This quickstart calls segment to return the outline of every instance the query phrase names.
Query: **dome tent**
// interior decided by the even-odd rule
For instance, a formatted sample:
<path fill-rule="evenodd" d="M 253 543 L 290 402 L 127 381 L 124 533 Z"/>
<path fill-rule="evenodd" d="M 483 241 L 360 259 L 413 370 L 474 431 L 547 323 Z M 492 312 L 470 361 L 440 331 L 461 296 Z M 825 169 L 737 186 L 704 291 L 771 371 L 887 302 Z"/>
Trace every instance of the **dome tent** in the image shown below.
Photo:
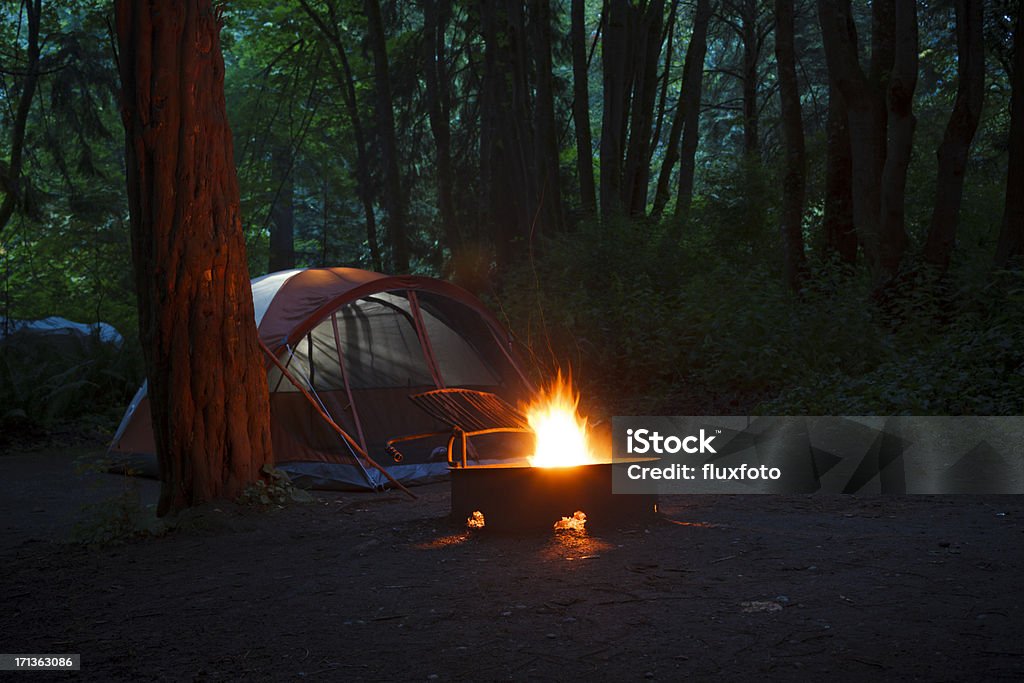
<path fill-rule="evenodd" d="M 459 287 L 440 280 L 417 276 L 391 276 L 350 268 L 319 268 L 272 273 L 251 281 L 259 338 L 326 414 L 396 480 L 403 483 L 420 482 L 446 473 L 447 462 L 437 451 L 447 443 L 445 436 L 403 444 L 403 461 L 397 464 L 385 451 L 386 440 L 397 436 L 440 431 L 447 428 L 409 401 L 409 396 L 439 388 L 461 387 L 494 393 L 513 404 L 525 398 L 531 388 L 512 352 L 510 336 L 478 299 Z M 321 488 L 378 488 L 386 483 L 385 475 L 368 466 L 329 425 L 301 391 L 267 358 L 272 438 L 276 464 L 299 485 Z M 109 449 L 113 457 L 152 457 L 155 451 L 145 383 L 130 403 Z M 496 459 L 515 455 L 506 436 L 474 443 L 483 459 Z"/>

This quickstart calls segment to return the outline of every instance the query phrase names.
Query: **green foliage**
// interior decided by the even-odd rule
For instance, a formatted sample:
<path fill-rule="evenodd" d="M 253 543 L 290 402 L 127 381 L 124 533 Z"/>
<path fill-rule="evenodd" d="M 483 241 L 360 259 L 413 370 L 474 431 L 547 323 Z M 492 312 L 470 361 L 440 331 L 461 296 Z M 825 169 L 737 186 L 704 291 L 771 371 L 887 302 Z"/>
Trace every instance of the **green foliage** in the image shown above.
<path fill-rule="evenodd" d="M 78 335 L 27 335 L 22 332 L 13 335 L 0 346 L 0 406 L 4 407 L 0 417 L 0 425 L 17 421 L 45 427 L 60 422 L 90 417 L 99 427 L 112 430 L 140 381 L 140 361 L 131 350 Z"/>
<path fill-rule="evenodd" d="M 142 506 L 138 481 L 130 471 L 123 476 L 123 486 L 120 492 L 96 502 L 85 505 L 81 508 L 80 519 L 74 526 L 71 533 L 72 542 L 84 545 L 105 547 L 119 545 L 142 538 L 163 536 L 172 529 L 169 525 L 156 517 L 154 505 Z M 93 473 L 106 473 L 111 463 L 108 459 L 85 456 L 77 460 L 78 474 Z"/>
<path fill-rule="evenodd" d="M 281 507 L 289 504 L 313 502 L 313 498 L 308 492 L 295 486 L 285 472 L 265 464 L 261 470 L 265 478 L 258 480 L 246 488 L 237 501 L 241 505 L 263 508 L 274 506 Z"/>
<path fill-rule="evenodd" d="M 1019 312 L 1024 296 L 1024 280 L 1020 272 L 1002 272 L 993 280 L 986 269 L 968 260 L 941 280 L 919 268 L 888 299 L 873 298 L 868 275 L 851 275 L 835 264 L 817 262 L 801 294 L 791 294 L 763 256 L 770 240 L 726 251 L 707 211 L 700 226 L 674 245 L 661 227 L 626 222 L 582 226 L 576 233 L 545 243 L 542 256 L 515 272 L 502 291 L 501 306 L 519 337 L 531 351 L 539 375 L 550 376 L 552 366 L 571 364 L 590 413 L 600 417 L 616 414 L 668 413 L 855 414 L 1018 414 L 1024 406 L 1024 320 Z"/>

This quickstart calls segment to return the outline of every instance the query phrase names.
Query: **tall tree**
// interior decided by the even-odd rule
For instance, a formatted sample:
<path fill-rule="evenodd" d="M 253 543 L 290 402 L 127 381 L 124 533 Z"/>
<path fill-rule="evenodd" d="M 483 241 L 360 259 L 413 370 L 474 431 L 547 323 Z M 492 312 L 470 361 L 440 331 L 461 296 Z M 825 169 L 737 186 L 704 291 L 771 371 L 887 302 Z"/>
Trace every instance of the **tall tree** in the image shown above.
<path fill-rule="evenodd" d="M 794 0 L 775 0 L 776 28 L 775 51 L 778 70 L 783 134 L 785 146 L 785 169 L 781 217 L 781 226 L 786 283 L 794 290 L 798 290 L 806 270 L 802 225 L 806 186 L 806 159 L 800 95 L 796 72 Z"/>
<path fill-rule="evenodd" d="M 826 171 L 823 226 L 827 253 L 833 254 L 843 263 L 851 265 L 856 264 L 858 243 L 853 216 L 852 181 L 852 154 L 847 109 L 841 93 L 834 83 L 830 81 L 826 130 Z"/>
<path fill-rule="evenodd" d="M 898 270 L 908 243 L 905 225 L 905 191 L 907 172 L 911 157 L 916 118 L 913 113 L 913 100 L 918 74 L 918 27 L 916 10 L 917 2 L 899 1 L 895 3 L 894 19 L 895 33 L 893 66 L 887 86 L 887 143 L 880 190 L 880 220 L 882 237 L 879 244 L 879 259 L 883 272 L 891 278 Z"/>
<path fill-rule="evenodd" d="M 299 0 L 306 13 L 314 22 L 333 53 L 334 59 L 329 59 L 328 64 L 341 93 L 352 131 L 356 154 L 356 168 L 355 173 L 359 198 L 363 208 L 365 223 L 365 230 L 372 268 L 377 271 L 383 270 L 382 258 L 378 240 L 373 192 L 371 185 L 369 153 L 364 124 L 359 109 L 353 73 L 338 26 L 337 13 L 333 0 L 326 1 L 328 17 L 324 17 L 311 6 L 307 0 Z"/>
<path fill-rule="evenodd" d="M 571 24 L 570 33 L 573 68 L 573 119 L 576 137 L 578 180 L 580 187 L 580 198 L 583 210 L 590 214 L 596 213 L 596 193 L 593 169 L 593 153 L 590 123 L 589 90 L 588 84 L 589 74 L 586 44 L 585 21 L 585 0 L 571 0 Z"/>
<path fill-rule="evenodd" d="M 272 461 L 266 376 L 258 344 L 230 132 L 225 109 L 219 15 L 208 0 L 153 0 L 147 3 L 116 0 L 122 114 L 126 135 L 126 162 L 134 270 L 138 299 L 140 336 L 145 357 L 154 434 L 162 481 L 158 515 L 220 497 L 234 497 L 260 476 L 262 466 Z"/>
<path fill-rule="evenodd" d="M 292 154 L 289 145 L 277 144 L 271 154 L 271 190 L 273 194 L 271 202 L 268 271 L 273 272 L 295 268 L 294 233 L 295 216 L 294 205 L 294 185 L 292 177 Z"/>
<path fill-rule="evenodd" d="M 454 180 L 451 150 L 450 97 L 445 35 L 446 27 L 451 14 L 451 0 L 423 0 L 424 21 L 423 46 L 425 95 L 430 126 L 436 152 L 436 169 L 438 208 L 447 245 L 454 254 L 461 246 L 462 238 L 454 200 Z"/>
<path fill-rule="evenodd" d="M 665 155 L 658 178 L 651 216 L 660 216 L 669 198 L 669 185 L 674 166 L 681 159 L 674 224 L 680 231 L 686 220 L 692 196 L 700 111 L 705 58 L 707 50 L 707 32 L 713 10 L 711 0 L 697 0 L 692 31 L 684 60 L 682 81 L 676 110 L 670 128 Z"/>
<path fill-rule="evenodd" d="M 603 98 L 602 127 L 600 142 L 600 205 L 602 216 L 606 218 L 622 211 L 621 194 L 622 160 L 627 125 L 629 82 L 628 58 L 629 42 L 628 24 L 631 7 L 629 0 L 608 0 L 605 27 L 602 44 Z"/>
<path fill-rule="evenodd" d="M 907 241 L 903 223 L 903 191 L 914 123 L 911 105 L 916 77 L 916 11 L 913 3 L 901 1 L 898 19 L 894 0 L 873 0 L 872 5 L 871 57 L 867 73 L 860 67 L 858 42 L 849 0 L 818 0 L 818 11 L 830 79 L 841 94 L 847 111 L 851 148 L 853 218 L 858 237 L 880 279 L 892 278 L 899 266 Z M 898 127 L 892 136 L 887 133 L 890 123 Z M 897 42 L 900 54 L 899 65 L 895 63 Z M 883 208 L 883 181 L 886 195 Z M 898 41 L 896 36 L 897 24 L 900 32 Z M 890 88 L 890 79 L 898 83 Z"/>
<path fill-rule="evenodd" d="M 764 78 L 761 67 L 763 52 L 768 39 L 774 29 L 774 18 L 770 12 L 763 11 L 761 0 L 726 0 L 718 17 L 739 39 L 742 50 L 741 62 L 738 71 L 731 70 L 726 72 L 739 78 L 741 87 L 743 139 L 743 150 L 741 164 L 744 180 L 745 221 L 749 230 L 761 226 L 764 221 L 766 191 L 762 169 L 760 121 L 762 106 L 760 95 Z"/>
<path fill-rule="evenodd" d="M 649 153 L 655 143 L 653 136 L 654 110 L 658 88 L 658 65 L 662 44 L 662 28 L 664 20 L 664 0 L 650 0 L 644 10 L 635 14 L 631 42 L 634 47 L 631 72 L 632 87 L 630 111 L 629 134 L 625 159 L 621 202 L 631 215 L 642 216 L 646 210 L 650 170 Z"/>
<path fill-rule="evenodd" d="M 528 68 L 526 20 L 523 4 L 512 0 L 501 2 L 482 0 L 478 3 L 485 46 L 485 62 L 482 97 L 481 157 L 487 192 L 488 215 L 493 225 L 493 236 L 498 266 L 506 266 L 524 252 L 538 216 L 537 182 L 534 176 L 536 147 L 531 136 L 530 87 Z"/>
<path fill-rule="evenodd" d="M 3 200 L 0 204 L 0 234 L 4 230 L 18 205 L 24 202 L 25 187 L 22 175 L 25 146 L 26 130 L 29 113 L 40 74 L 40 28 L 42 7 L 41 0 L 28 0 L 22 4 L 26 15 L 27 42 L 26 63 L 22 71 L 21 90 L 18 97 L 16 111 L 10 133 L 10 155 L 6 168 L 0 163 L 0 188 L 4 192 Z"/>
<path fill-rule="evenodd" d="M 553 71 L 551 52 L 552 19 L 548 0 L 532 0 L 529 4 L 530 16 L 530 39 L 535 66 L 534 70 L 536 85 L 535 105 L 533 109 L 533 116 L 536 150 L 536 167 L 535 174 L 539 194 L 540 214 L 539 218 L 543 231 L 559 230 L 562 223 L 562 209 L 559 164 L 558 138 L 555 121 Z"/>
<path fill-rule="evenodd" d="M 1018 13 L 1014 27 L 1010 119 L 1009 154 L 1004 211 L 995 257 L 997 265 L 1006 266 L 1012 259 L 1024 256 L 1024 171 L 1024 34 L 1024 13 Z"/>
<path fill-rule="evenodd" d="M 388 231 L 394 272 L 401 273 L 409 272 L 409 256 L 405 204 L 402 189 L 388 59 L 385 35 L 379 0 L 364 0 L 364 8 L 367 18 L 367 37 L 373 57 L 375 108 L 383 176 L 383 191 L 384 205 L 388 220 Z"/>
<path fill-rule="evenodd" d="M 964 178 L 969 151 L 980 120 L 985 88 L 983 29 L 983 0 L 955 0 L 958 86 L 953 110 L 945 130 L 943 140 L 938 149 L 938 175 L 936 185 L 936 197 L 924 254 L 927 261 L 943 269 L 948 267 L 953 248 L 963 191 Z"/>

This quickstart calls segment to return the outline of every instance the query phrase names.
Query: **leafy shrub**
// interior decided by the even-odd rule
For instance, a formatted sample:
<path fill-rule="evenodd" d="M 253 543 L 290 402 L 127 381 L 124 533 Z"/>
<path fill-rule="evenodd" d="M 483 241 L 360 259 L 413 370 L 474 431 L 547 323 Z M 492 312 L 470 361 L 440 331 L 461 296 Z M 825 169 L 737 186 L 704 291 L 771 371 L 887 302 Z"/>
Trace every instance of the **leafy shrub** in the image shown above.
<path fill-rule="evenodd" d="M 909 275 L 884 302 L 874 296 L 867 268 L 853 274 L 837 264 L 813 259 L 806 287 L 798 296 L 784 287 L 778 267 L 778 241 L 769 234 L 730 243 L 722 237 L 711 212 L 697 211 L 698 219 L 677 244 L 667 225 L 623 221 L 605 225 L 587 224 L 543 244 L 538 256 L 509 275 L 499 301 L 514 332 L 525 346 L 538 376 L 552 376 L 555 367 L 570 366 L 583 395 L 583 408 L 595 416 L 650 413 L 875 414 L 1018 414 L 1024 406 L 1024 279 L 1019 271 L 997 273 L 968 255 L 942 279 L 930 273 L 912 255 L 906 264 Z"/>

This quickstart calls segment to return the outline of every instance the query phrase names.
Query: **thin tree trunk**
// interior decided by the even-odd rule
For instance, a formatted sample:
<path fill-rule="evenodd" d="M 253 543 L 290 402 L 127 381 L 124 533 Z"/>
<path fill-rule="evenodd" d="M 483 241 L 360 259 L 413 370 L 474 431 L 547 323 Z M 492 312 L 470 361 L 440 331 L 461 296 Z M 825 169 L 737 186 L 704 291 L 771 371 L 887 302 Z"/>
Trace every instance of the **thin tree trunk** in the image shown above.
<path fill-rule="evenodd" d="M 759 49 L 757 20 L 758 16 L 757 0 L 744 0 L 741 21 L 743 53 L 742 77 L 742 103 L 744 146 L 744 155 L 747 162 L 753 164 L 760 164 L 759 110 L 757 95 L 759 83 L 758 65 L 760 56 Z"/>
<path fill-rule="evenodd" d="M 676 20 L 680 0 L 673 0 L 670 10 L 665 30 L 666 36 L 664 54 L 664 67 L 661 79 L 661 83 L 653 132 L 651 138 L 651 143 L 647 150 L 646 158 L 643 162 L 647 170 L 648 178 L 650 174 L 650 168 L 654 152 L 661 140 L 664 127 L 664 122 L 668 101 L 668 93 L 671 80 L 671 67 L 675 53 Z"/>
<path fill-rule="evenodd" d="M 880 207 L 881 215 L 880 263 L 884 276 L 892 279 L 898 271 L 908 242 L 905 226 L 905 192 L 907 171 L 911 157 L 916 118 L 913 113 L 913 97 L 916 86 L 918 67 L 918 28 L 915 2 L 909 1 L 895 2 L 895 45 L 894 62 L 887 89 L 887 102 L 888 114 L 887 127 L 888 143 L 881 181 Z"/>
<path fill-rule="evenodd" d="M 632 34 L 637 39 L 633 41 L 637 48 L 633 56 L 634 83 L 627 150 L 622 191 L 622 205 L 628 209 L 630 215 L 639 216 L 645 214 L 649 179 L 648 150 L 652 144 L 652 128 L 658 81 L 657 77 L 658 63 L 661 50 L 662 25 L 664 18 L 664 0 L 651 0 L 641 13 L 637 10 L 637 22 Z"/>
<path fill-rule="evenodd" d="M 853 218 L 859 241 L 874 267 L 881 269 L 881 177 L 886 154 L 886 111 L 882 88 L 892 64 L 892 0 L 875 0 L 872 4 L 873 19 L 871 64 L 868 76 L 863 73 L 858 60 L 858 43 L 849 0 L 818 0 L 818 11 L 830 79 L 842 95 L 847 111 L 851 146 L 851 186 Z"/>
<path fill-rule="evenodd" d="M 126 160 L 133 261 L 138 298 L 140 335 L 146 363 L 153 429 L 162 482 L 158 515 L 221 497 L 234 498 L 261 476 L 261 468 L 272 461 L 266 374 L 258 343 L 240 212 L 240 202 L 224 96 L 224 68 L 219 39 L 220 21 L 209 0 L 135 2 L 116 0 L 122 115 L 126 133 Z"/>
<path fill-rule="evenodd" d="M 948 267 L 953 249 L 962 198 L 964 179 L 969 151 L 980 120 L 984 96 L 983 0 L 955 0 L 956 18 L 958 87 L 953 110 L 937 153 L 938 167 L 935 203 L 924 253 L 925 260 L 943 270 Z"/>
<path fill-rule="evenodd" d="M 707 46 L 706 42 L 708 26 L 712 12 L 711 0 L 697 0 L 692 32 L 684 60 L 682 81 L 679 98 L 671 125 L 664 158 L 658 178 L 651 215 L 656 218 L 661 216 L 669 198 L 669 188 L 672 172 L 681 155 L 680 142 L 685 123 L 692 122 L 692 129 L 696 131 L 699 116 L 701 88 L 705 55 Z M 689 190 L 686 197 L 692 195 L 692 158 L 691 156 Z M 682 171 L 679 180 L 682 182 Z"/>
<path fill-rule="evenodd" d="M 2 234 L 18 205 L 24 202 L 24 190 L 22 177 L 24 146 L 28 116 L 34 96 L 39 77 L 40 51 L 39 41 L 41 17 L 41 0 L 29 0 L 23 4 L 26 13 L 27 43 L 26 64 L 25 73 L 11 131 L 10 156 L 5 175 L 0 172 L 0 188 L 4 193 L 4 198 L 0 206 L 0 234 Z"/>
<path fill-rule="evenodd" d="M 627 61 L 627 23 L 630 10 L 629 0 L 609 0 L 606 25 L 602 44 L 603 98 L 602 132 L 600 146 L 600 201 L 602 218 L 608 218 L 622 211 L 621 201 L 622 155 L 624 144 L 623 133 L 626 121 Z"/>
<path fill-rule="evenodd" d="M 591 215 L 596 214 L 596 193 L 593 169 L 593 153 L 590 124 L 590 117 L 585 25 L 585 4 L 583 0 L 571 0 L 571 38 L 573 65 L 573 116 L 576 139 L 578 180 L 580 187 L 580 198 L 583 211 Z"/>
<path fill-rule="evenodd" d="M 856 263 L 858 245 L 853 216 L 851 143 L 846 106 L 842 95 L 833 83 L 829 89 L 824 216 L 824 228 L 826 248 L 828 252 L 836 255 L 842 263 L 852 265 Z"/>
<path fill-rule="evenodd" d="M 806 270 L 802 225 L 806 185 L 806 169 L 805 146 L 799 88 L 797 78 L 794 39 L 795 25 L 793 0 L 775 0 L 776 26 L 775 52 L 778 67 L 783 135 L 785 146 L 785 170 L 781 217 L 781 226 L 784 256 L 785 281 L 795 291 L 799 289 Z"/>
<path fill-rule="evenodd" d="M 430 127 L 434 138 L 436 153 L 436 175 L 438 199 L 438 208 L 447 245 L 453 254 L 461 247 L 462 239 L 453 196 L 454 180 L 451 153 L 451 133 L 450 126 L 447 65 L 445 51 L 445 31 L 450 13 L 450 0 L 425 0 L 423 5 L 424 11 L 424 58 L 425 90 Z"/>
<path fill-rule="evenodd" d="M 353 76 L 344 46 L 337 28 L 337 21 L 335 8 L 333 2 L 328 2 L 329 24 L 309 5 L 308 0 L 300 0 L 300 4 L 333 48 L 338 58 L 337 62 L 330 60 L 329 64 L 342 93 L 345 106 L 352 128 L 356 151 L 356 171 L 357 191 L 364 213 L 367 246 L 370 253 L 371 267 L 376 271 L 383 271 L 383 266 L 377 233 L 373 194 L 370 184 L 370 176 L 367 144 L 362 121 L 359 111 Z"/>
<path fill-rule="evenodd" d="M 287 145 L 278 145 L 273 149 L 271 163 L 272 190 L 273 194 L 270 212 L 270 229 L 268 271 L 273 272 L 295 268 L 294 235 L 294 211 L 291 150 Z"/>
<path fill-rule="evenodd" d="M 558 142 L 555 119 L 551 49 L 551 14 L 548 0 L 530 0 L 530 34 L 535 65 L 536 93 L 533 113 L 536 148 L 536 179 L 538 186 L 542 230 L 548 232 L 562 230 L 562 212 Z"/>
<path fill-rule="evenodd" d="M 679 236 L 688 223 L 692 199 L 695 174 L 695 159 L 699 138 L 699 121 L 702 102 L 702 93 L 707 27 L 711 14 L 710 2 L 706 8 L 707 18 L 701 26 L 699 45 L 695 46 L 694 61 L 691 68 L 688 49 L 686 64 L 685 83 L 681 93 L 685 107 L 684 122 L 680 152 L 680 166 L 676 205 L 674 211 L 675 235 Z M 700 17 L 700 0 L 698 0 L 698 20 Z M 697 32 L 695 28 L 695 40 L 697 40 Z"/>
<path fill-rule="evenodd" d="M 1024 14 L 1018 14 L 1014 32 L 1014 50 L 1011 91 L 1010 118 L 1009 153 L 1004 210 L 1000 233 L 995 254 L 995 263 L 1000 266 L 1006 266 L 1011 260 L 1024 255 L 1024 176 L 1024 34 Z"/>
<path fill-rule="evenodd" d="M 479 7 L 485 46 L 485 81 L 487 109 L 483 117 L 488 121 L 487 146 L 482 152 L 488 163 L 484 171 L 488 186 L 489 221 L 492 226 L 496 257 L 499 267 L 505 267 L 521 255 L 528 244 L 537 214 L 537 186 L 533 177 L 535 148 L 529 134 L 530 110 L 526 66 L 526 44 L 522 4 L 512 1 L 502 2 L 480 1 Z"/>
<path fill-rule="evenodd" d="M 409 272 L 409 256 L 404 197 L 402 193 L 400 172 L 385 34 L 378 0 L 364 0 L 364 8 L 367 18 L 367 37 L 373 57 L 375 106 L 381 157 L 384 178 L 383 187 L 384 205 L 388 218 L 388 232 L 394 271 L 398 273 Z"/>

